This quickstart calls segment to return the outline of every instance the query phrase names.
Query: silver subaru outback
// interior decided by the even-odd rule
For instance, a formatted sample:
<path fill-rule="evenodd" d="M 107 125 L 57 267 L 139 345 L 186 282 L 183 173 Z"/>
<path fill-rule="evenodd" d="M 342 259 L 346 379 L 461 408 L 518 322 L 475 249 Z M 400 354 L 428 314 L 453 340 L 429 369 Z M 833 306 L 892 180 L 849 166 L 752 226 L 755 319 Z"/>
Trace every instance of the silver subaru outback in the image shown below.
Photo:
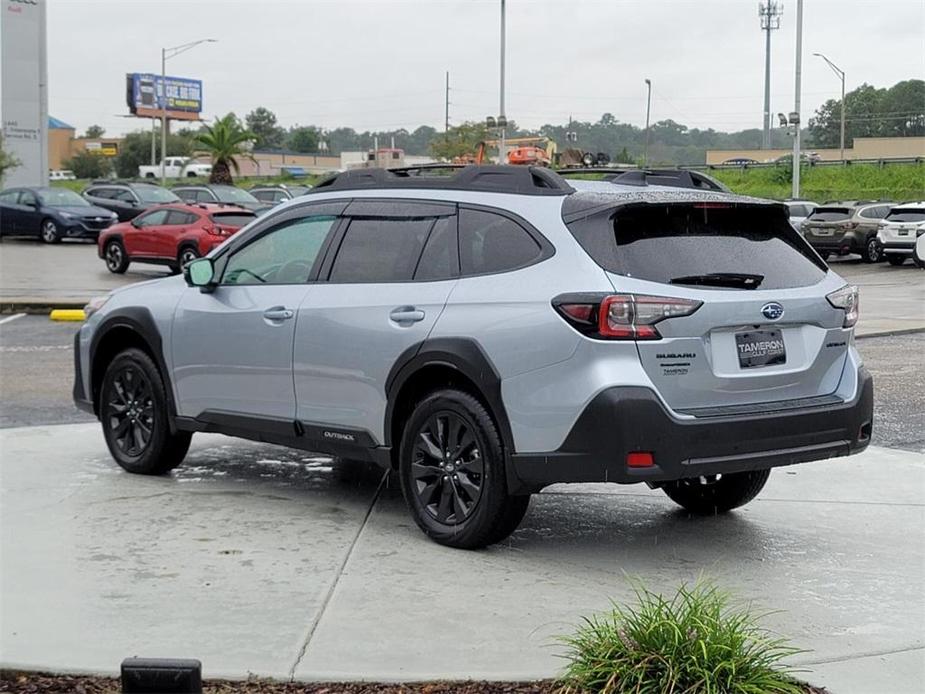
<path fill-rule="evenodd" d="M 853 345 L 859 297 L 791 228 L 783 205 L 723 192 L 704 178 L 631 171 L 596 181 L 571 181 L 544 168 L 481 166 L 439 176 L 427 170 L 350 170 L 273 209 L 177 276 L 133 285 L 92 303 L 75 341 L 75 402 L 99 417 L 108 447 L 119 466 L 139 474 L 165 474 L 182 462 L 194 432 L 214 432 L 379 463 L 397 473 L 410 513 L 427 536 L 445 545 L 472 549 L 497 542 L 515 530 L 527 511 L 530 495 L 556 482 L 647 483 L 693 513 L 717 514 L 745 504 L 759 493 L 773 467 L 854 454 L 869 445 L 872 421 L 872 381 Z"/>

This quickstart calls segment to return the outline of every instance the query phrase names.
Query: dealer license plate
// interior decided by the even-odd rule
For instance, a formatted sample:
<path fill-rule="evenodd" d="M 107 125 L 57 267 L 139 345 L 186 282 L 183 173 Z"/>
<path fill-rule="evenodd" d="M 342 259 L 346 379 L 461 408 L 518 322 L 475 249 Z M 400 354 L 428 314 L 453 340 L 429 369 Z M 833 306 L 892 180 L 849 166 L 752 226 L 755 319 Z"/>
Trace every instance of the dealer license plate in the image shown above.
<path fill-rule="evenodd" d="M 735 334 L 736 347 L 741 368 L 752 368 L 786 363 L 786 353 L 781 331 L 777 330 L 755 330 Z"/>

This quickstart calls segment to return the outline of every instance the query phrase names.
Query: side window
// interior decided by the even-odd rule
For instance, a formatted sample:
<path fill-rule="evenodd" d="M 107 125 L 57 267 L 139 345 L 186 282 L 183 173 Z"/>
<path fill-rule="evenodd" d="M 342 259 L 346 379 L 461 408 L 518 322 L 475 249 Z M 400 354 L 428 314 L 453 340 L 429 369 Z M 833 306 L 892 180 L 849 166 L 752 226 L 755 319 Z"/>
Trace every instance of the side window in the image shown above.
<path fill-rule="evenodd" d="M 185 212 L 180 210 L 170 210 L 167 216 L 166 224 L 174 226 L 179 226 L 193 224 L 198 217 L 192 213 Z"/>
<path fill-rule="evenodd" d="M 268 195 L 268 191 L 251 191 L 251 194 L 258 200 L 262 202 L 267 202 L 272 198 Z"/>
<path fill-rule="evenodd" d="M 414 280 L 433 281 L 454 278 L 458 273 L 457 246 L 455 228 L 455 217 L 443 217 L 436 220 L 427 240 L 414 274 Z"/>
<path fill-rule="evenodd" d="M 411 280 L 429 232 L 435 223 L 434 219 L 355 218 L 351 220 L 342 240 L 330 274 L 329 281 L 340 283 L 397 282 Z"/>
<path fill-rule="evenodd" d="M 111 191 L 110 197 L 115 200 L 127 203 L 132 203 L 136 201 L 134 194 L 130 190 L 124 189 L 116 189 Z"/>
<path fill-rule="evenodd" d="M 524 228 L 509 218 L 489 212 L 461 208 L 459 212 L 459 247 L 460 265 L 462 276 L 499 272 L 525 266 L 536 260 L 541 254 L 541 247 Z"/>
<path fill-rule="evenodd" d="M 288 199 L 287 195 L 282 191 L 275 191 L 272 196 L 272 202 L 280 202 Z"/>
<path fill-rule="evenodd" d="M 135 226 L 143 228 L 146 227 L 165 224 L 165 221 L 168 214 L 168 210 L 162 210 L 155 210 L 149 213 L 136 217 Z"/>
<path fill-rule="evenodd" d="M 27 190 L 23 190 L 20 195 L 19 202 L 20 205 L 33 205 L 33 206 L 37 203 L 37 199 L 34 193 Z"/>
<path fill-rule="evenodd" d="M 286 222 L 259 237 L 233 254 L 227 263 L 222 280 L 222 285 L 289 284 L 298 284 L 308 281 L 325 240 L 338 218 L 333 216 L 312 216 Z"/>
<path fill-rule="evenodd" d="M 111 198 L 111 189 L 105 188 L 91 188 L 86 191 L 87 195 L 100 199 L 107 199 Z"/>
<path fill-rule="evenodd" d="M 891 210 L 891 206 L 881 206 L 877 208 L 876 207 L 877 211 L 876 218 L 881 219 L 885 218 Z"/>

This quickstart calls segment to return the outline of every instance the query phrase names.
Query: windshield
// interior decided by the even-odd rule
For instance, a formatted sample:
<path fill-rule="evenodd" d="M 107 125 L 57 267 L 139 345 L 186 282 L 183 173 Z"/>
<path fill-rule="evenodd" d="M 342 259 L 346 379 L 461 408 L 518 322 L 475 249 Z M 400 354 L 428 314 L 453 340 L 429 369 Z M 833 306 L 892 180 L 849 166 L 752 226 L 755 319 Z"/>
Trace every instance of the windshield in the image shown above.
<path fill-rule="evenodd" d="M 850 212 L 848 208 L 843 208 L 827 207 L 825 208 L 816 208 L 809 217 L 809 220 L 826 222 L 831 221 L 841 221 L 850 218 Z"/>
<path fill-rule="evenodd" d="M 248 192 L 240 189 L 228 186 L 230 187 L 214 187 L 213 191 L 220 202 L 241 203 L 260 203 L 255 197 Z"/>
<path fill-rule="evenodd" d="M 139 186 L 134 189 L 142 202 L 149 203 L 173 203 L 181 201 L 179 197 L 169 190 L 158 186 Z"/>
<path fill-rule="evenodd" d="M 886 221 L 899 223 L 920 222 L 925 221 L 925 208 L 908 208 L 904 209 L 895 209 L 886 217 Z"/>
<path fill-rule="evenodd" d="M 44 205 L 51 207 L 86 207 L 91 205 L 88 202 L 76 193 L 70 190 L 64 189 L 48 189 L 40 191 L 39 195 Z"/>

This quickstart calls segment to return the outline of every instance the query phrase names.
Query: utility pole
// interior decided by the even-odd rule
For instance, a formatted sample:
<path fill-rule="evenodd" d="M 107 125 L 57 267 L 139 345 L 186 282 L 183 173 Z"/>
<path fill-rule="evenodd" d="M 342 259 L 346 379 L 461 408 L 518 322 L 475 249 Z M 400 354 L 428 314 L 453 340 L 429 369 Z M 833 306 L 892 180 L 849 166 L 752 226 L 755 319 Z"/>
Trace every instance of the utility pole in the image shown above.
<path fill-rule="evenodd" d="M 759 15 L 761 23 L 761 28 L 766 34 L 765 86 L 764 97 L 763 131 L 762 148 L 769 149 L 771 144 L 770 131 L 771 114 L 770 105 L 770 72 L 771 50 L 771 32 L 780 28 L 780 17 L 783 12 L 783 5 L 772 0 L 768 0 L 759 4 Z"/>
<path fill-rule="evenodd" d="M 506 126 L 505 103 L 505 43 L 506 39 L 505 16 L 505 0 L 501 0 L 500 51 L 500 100 L 499 123 L 502 127 L 500 133 L 500 163 L 504 165 L 506 158 L 506 148 L 505 144 Z"/>
<path fill-rule="evenodd" d="M 448 142 L 449 114 L 449 109 L 450 101 L 449 103 L 450 83 L 450 72 L 446 70 L 445 104 L 445 142 Z"/>
<path fill-rule="evenodd" d="M 841 82 L 840 129 L 840 158 L 843 163 L 845 162 L 845 115 L 846 111 L 845 96 L 845 72 L 839 68 L 823 54 L 814 52 L 814 56 L 822 58 L 839 78 Z"/>
<path fill-rule="evenodd" d="M 650 116 L 651 98 L 652 84 L 650 79 L 646 78 L 645 82 L 647 86 L 647 102 L 646 115 L 645 138 L 645 146 L 644 151 L 643 166 L 647 168 L 648 162 L 649 136 L 650 132 Z"/>
<path fill-rule="evenodd" d="M 151 122 L 152 126 L 151 135 L 151 154 L 150 152 L 151 160 L 151 166 L 155 166 L 157 162 L 156 159 L 156 119 L 152 116 Z"/>
<path fill-rule="evenodd" d="M 794 128 L 793 161 L 792 190 L 792 199 L 800 199 L 800 178 L 801 120 L 800 116 L 801 98 L 801 77 L 802 43 L 803 0 L 797 0 L 797 20 L 795 70 L 795 101 L 794 112 L 790 114 L 790 121 Z"/>

